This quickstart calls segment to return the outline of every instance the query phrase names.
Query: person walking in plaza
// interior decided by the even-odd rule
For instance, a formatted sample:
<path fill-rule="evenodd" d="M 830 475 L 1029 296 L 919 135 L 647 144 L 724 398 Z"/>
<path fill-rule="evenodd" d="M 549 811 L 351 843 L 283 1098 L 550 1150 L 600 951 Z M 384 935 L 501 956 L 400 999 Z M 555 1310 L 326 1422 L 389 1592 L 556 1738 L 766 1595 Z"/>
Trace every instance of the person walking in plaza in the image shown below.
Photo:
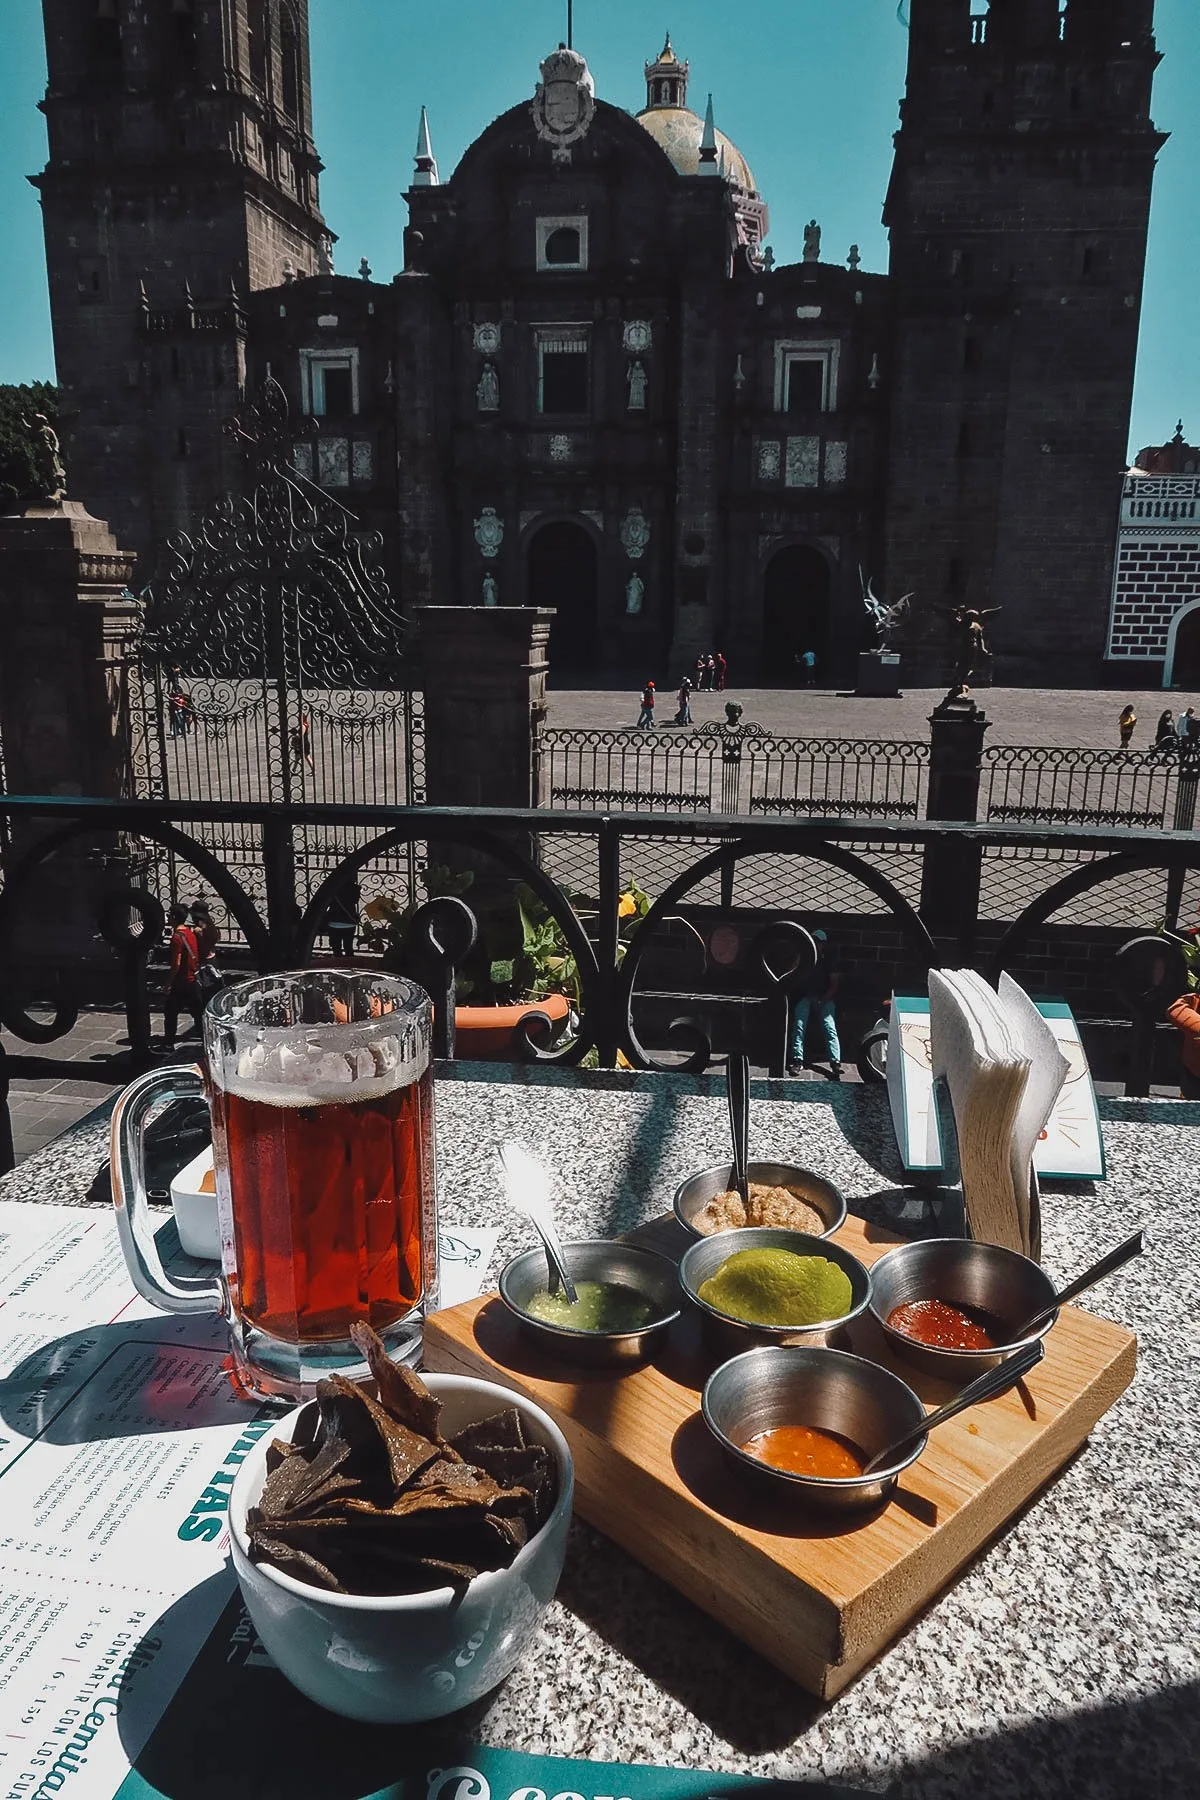
<path fill-rule="evenodd" d="M 1120 747 L 1124 750 L 1128 750 L 1137 721 L 1136 711 L 1132 703 L 1128 703 L 1120 713 L 1118 723 L 1119 727 Z"/>
<path fill-rule="evenodd" d="M 1163 753 L 1175 748 L 1177 739 L 1174 715 L 1169 707 L 1161 713 L 1158 721 L 1155 740 L 1153 748 L 1156 752 Z"/>
<path fill-rule="evenodd" d="M 642 692 L 641 699 L 641 709 L 637 723 L 637 728 L 644 728 L 653 729 L 655 725 L 654 710 L 656 698 L 655 685 L 654 680 L 648 680 Z"/>
<path fill-rule="evenodd" d="M 169 1052 L 174 1052 L 181 1011 L 191 1014 L 195 1031 L 199 1031 L 204 1002 L 197 980 L 200 968 L 200 948 L 196 931 L 188 924 L 188 908 L 176 902 L 168 911 L 168 922 L 171 927 L 170 948 L 170 970 L 163 1008 L 164 1026 L 164 1048 Z"/>
<path fill-rule="evenodd" d="M 678 709 L 673 722 L 677 725 L 689 725 L 693 722 L 690 710 L 690 696 L 692 689 L 692 684 L 688 675 L 683 675 L 677 695 Z"/>
<path fill-rule="evenodd" d="M 842 1073 L 841 1052 L 835 1014 L 840 978 L 835 956 L 824 930 L 818 929 L 812 932 L 817 951 L 817 958 L 806 985 L 806 992 L 796 1000 L 793 1014 L 788 1074 L 795 1076 L 801 1073 L 805 1065 L 805 1038 L 810 1019 L 814 1017 L 821 1025 L 832 1080 L 840 1080 Z"/>
<path fill-rule="evenodd" d="M 341 959 L 352 959 L 359 918 L 360 883 L 350 875 L 337 889 L 326 914 L 326 927 L 332 954 Z"/>
<path fill-rule="evenodd" d="M 1176 734 L 1179 740 L 1181 748 L 1186 746 L 1190 738 L 1196 733 L 1197 725 L 1194 708 L 1189 706 L 1179 714 L 1176 724 Z"/>
<path fill-rule="evenodd" d="M 704 653 L 699 653 L 696 660 L 696 690 L 702 692 L 706 690 L 706 665 Z"/>
<path fill-rule="evenodd" d="M 802 672 L 803 686 L 812 688 L 815 684 L 816 676 L 816 659 L 815 654 L 810 647 L 800 654 L 798 659 Z"/>
<path fill-rule="evenodd" d="M 305 709 L 301 714 L 300 724 L 291 734 L 292 768 L 298 772 L 302 765 L 311 772 L 315 772 L 311 740 L 311 721 L 308 713 Z"/>
<path fill-rule="evenodd" d="M 719 650 L 715 655 L 715 688 L 717 692 L 725 692 L 727 674 L 727 660 Z"/>

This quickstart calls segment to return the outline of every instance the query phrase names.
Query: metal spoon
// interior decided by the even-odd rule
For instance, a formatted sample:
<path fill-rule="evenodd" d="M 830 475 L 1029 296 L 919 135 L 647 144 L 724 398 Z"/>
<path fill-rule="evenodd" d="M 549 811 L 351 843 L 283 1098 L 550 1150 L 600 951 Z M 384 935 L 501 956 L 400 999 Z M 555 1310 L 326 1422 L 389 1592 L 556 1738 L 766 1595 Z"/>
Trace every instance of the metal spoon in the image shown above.
<path fill-rule="evenodd" d="M 887 1464 L 928 1432 L 970 1407 L 995 1397 L 1006 1391 L 1031 1370 L 1041 1359 L 1045 1350 L 1041 1339 L 1032 1344 L 1024 1346 L 966 1386 L 950 1402 L 926 1416 L 922 1423 L 871 1457 L 862 1473 L 866 1475 Z"/>
<path fill-rule="evenodd" d="M 730 1052 L 726 1062 L 727 1094 L 732 1142 L 734 1181 L 744 1206 L 748 1207 L 749 1062 L 747 1054 Z"/>
<path fill-rule="evenodd" d="M 549 1272 L 549 1290 L 552 1294 L 560 1285 L 569 1304 L 577 1304 L 578 1294 L 567 1269 L 553 1214 L 550 1198 L 550 1181 L 547 1171 L 523 1142 L 515 1139 L 502 1142 L 498 1151 L 507 1197 L 511 1206 L 526 1216 L 540 1237 L 546 1253 Z"/>
<path fill-rule="evenodd" d="M 1140 1230 L 1085 1270 L 1083 1274 L 1057 1292 L 1052 1302 L 1032 1315 L 1012 1333 L 1013 1341 L 1018 1341 L 1039 1328 L 1059 1307 L 1074 1298 L 1142 1252 L 1144 1245 L 1144 1232 Z"/>

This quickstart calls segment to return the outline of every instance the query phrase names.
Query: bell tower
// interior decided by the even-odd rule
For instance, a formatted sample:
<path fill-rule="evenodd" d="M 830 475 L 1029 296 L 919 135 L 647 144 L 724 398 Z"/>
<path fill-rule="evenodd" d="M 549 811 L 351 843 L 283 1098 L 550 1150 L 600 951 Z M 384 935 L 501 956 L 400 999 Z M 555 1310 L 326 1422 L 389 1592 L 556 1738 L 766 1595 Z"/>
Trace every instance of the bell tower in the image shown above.
<path fill-rule="evenodd" d="M 329 243 L 318 199 L 319 162 L 312 136 L 307 0 L 42 0 L 47 51 L 48 165 L 32 179 L 41 194 L 55 351 L 71 494 L 112 524 L 118 539 L 147 561 L 170 531 L 192 525 L 237 468 L 219 425 L 236 408 L 244 377 L 244 297 L 250 291 L 318 270 Z"/>
<path fill-rule="evenodd" d="M 1121 473 L 1125 468 L 1154 165 L 1165 138 L 1151 123 L 1154 0 L 911 0 L 909 65 L 885 218 L 890 234 L 896 329 L 887 380 L 892 424 L 886 522 L 887 579 L 894 592 L 915 591 L 913 658 L 930 680 L 942 678 L 949 637 L 945 611 L 958 604 L 1004 608 L 989 630 L 998 681 L 1032 680 L 1049 668 L 1060 683 L 1094 684 L 1100 679 Z"/>
<path fill-rule="evenodd" d="M 655 60 L 644 65 L 647 85 L 647 110 L 658 108 L 686 109 L 690 63 L 679 61 L 668 34 L 661 52 Z"/>

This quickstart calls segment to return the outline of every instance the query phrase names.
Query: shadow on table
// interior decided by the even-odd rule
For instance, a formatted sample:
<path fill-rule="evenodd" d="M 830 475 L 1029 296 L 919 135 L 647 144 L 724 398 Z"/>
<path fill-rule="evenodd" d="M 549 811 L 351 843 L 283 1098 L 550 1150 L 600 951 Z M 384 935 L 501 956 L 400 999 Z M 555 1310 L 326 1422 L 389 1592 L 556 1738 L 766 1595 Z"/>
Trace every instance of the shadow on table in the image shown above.
<path fill-rule="evenodd" d="M 233 1426 L 260 1413 L 260 1403 L 238 1396 L 225 1370 L 230 1358 L 225 1342 L 198 1340 L 195 1320 L 164 1315 L 157 1318 L 114 1323 L 68 1333 L 31 1353 L 0 1384 L 0 1421 L 21 1436 L 65 1446 L 176 1431 L 192 1432 L 212 1426 Z"/>
<path fill-rule="evenodd" d="M 193 1590 L 154 1621 L 135 1650 L 120 1692 L 119 1730 L 139 1784 L 122 1791 L 145 1800 L 211 1800 L 214 1794 L 259 1800 L 357 1800 L 383 1790 L 395 1800 L 426 1800 L 430 1767 L 449 1769 L 471 1758 L 473 1745 L 487 1736 L 486 1715 L 500 1689 L 453 1716 L 424 1726 L 388 1727 L 349 1722 L 319 1708 L 294 1689 L 264 1655 L 237 1594 L 229 1599 L 210 1632 L 207 1627 L 229 1583 L 223 1574 Z M 159 1719 L 152 1664 L 173 1642 L 183 1648 L 200 1639 L 203 1645 Z M 752 1789 L 766 1799 L 837 1800 L 851 1790 L 781 1779 Z M 733 1799 L 736 1786 L 717 1775 L 703 1789 L 712 1800 Z M 438 1793 L 487 1793 L 487 1787 L 464 1781 L 453 1787 L 439 1786 Z M 492 1788 L 494 1800 L 502 1800 L 509 1787 Z M 770 1700 L 756 1688 L 759 1705 Z"/>
<path fill-rule="evenodd" d="M 1012 1800 L 1015 1796 L 1068 1797 L 1072 1800 L 1129 1800 L 1134 1795 L 1156 1800 L 1179 1800 L 1196 1793 L 1200 1755 L 1200 1681 L 1192 1681 L 1145 1696 L 1131 1698 L 1063 1717 L 1035 1721 L 1016 1729 L 975 1737 L 898 1771 L 880 1771 L 891 1778 L 888 1800 Z"/>
<path fill-rule="evenodd" d="M 785 1748 L 822 1716 L 823 1707 L 701 1611 L 585 1525 L 576 1520 L 557 1600 L 636 1668 L 691 1711 L 720 1738 L 745 1755 L 764 1755 Z"/>

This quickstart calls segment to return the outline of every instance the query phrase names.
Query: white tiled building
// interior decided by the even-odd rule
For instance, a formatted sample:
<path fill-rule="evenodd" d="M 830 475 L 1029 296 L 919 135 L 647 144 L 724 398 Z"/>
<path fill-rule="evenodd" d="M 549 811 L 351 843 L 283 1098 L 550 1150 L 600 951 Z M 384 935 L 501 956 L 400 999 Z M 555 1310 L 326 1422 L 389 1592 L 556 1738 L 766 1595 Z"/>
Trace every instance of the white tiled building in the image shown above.
<path fill-rule="evenodd" d="M 1200 449 L 1185 443 L 1181 423 L 1171 443 L 1141 450 L 1124 483 L 1106 660 L 1115 664 L 1158 664 L 1163 687 L 1200 687 Z"/>

